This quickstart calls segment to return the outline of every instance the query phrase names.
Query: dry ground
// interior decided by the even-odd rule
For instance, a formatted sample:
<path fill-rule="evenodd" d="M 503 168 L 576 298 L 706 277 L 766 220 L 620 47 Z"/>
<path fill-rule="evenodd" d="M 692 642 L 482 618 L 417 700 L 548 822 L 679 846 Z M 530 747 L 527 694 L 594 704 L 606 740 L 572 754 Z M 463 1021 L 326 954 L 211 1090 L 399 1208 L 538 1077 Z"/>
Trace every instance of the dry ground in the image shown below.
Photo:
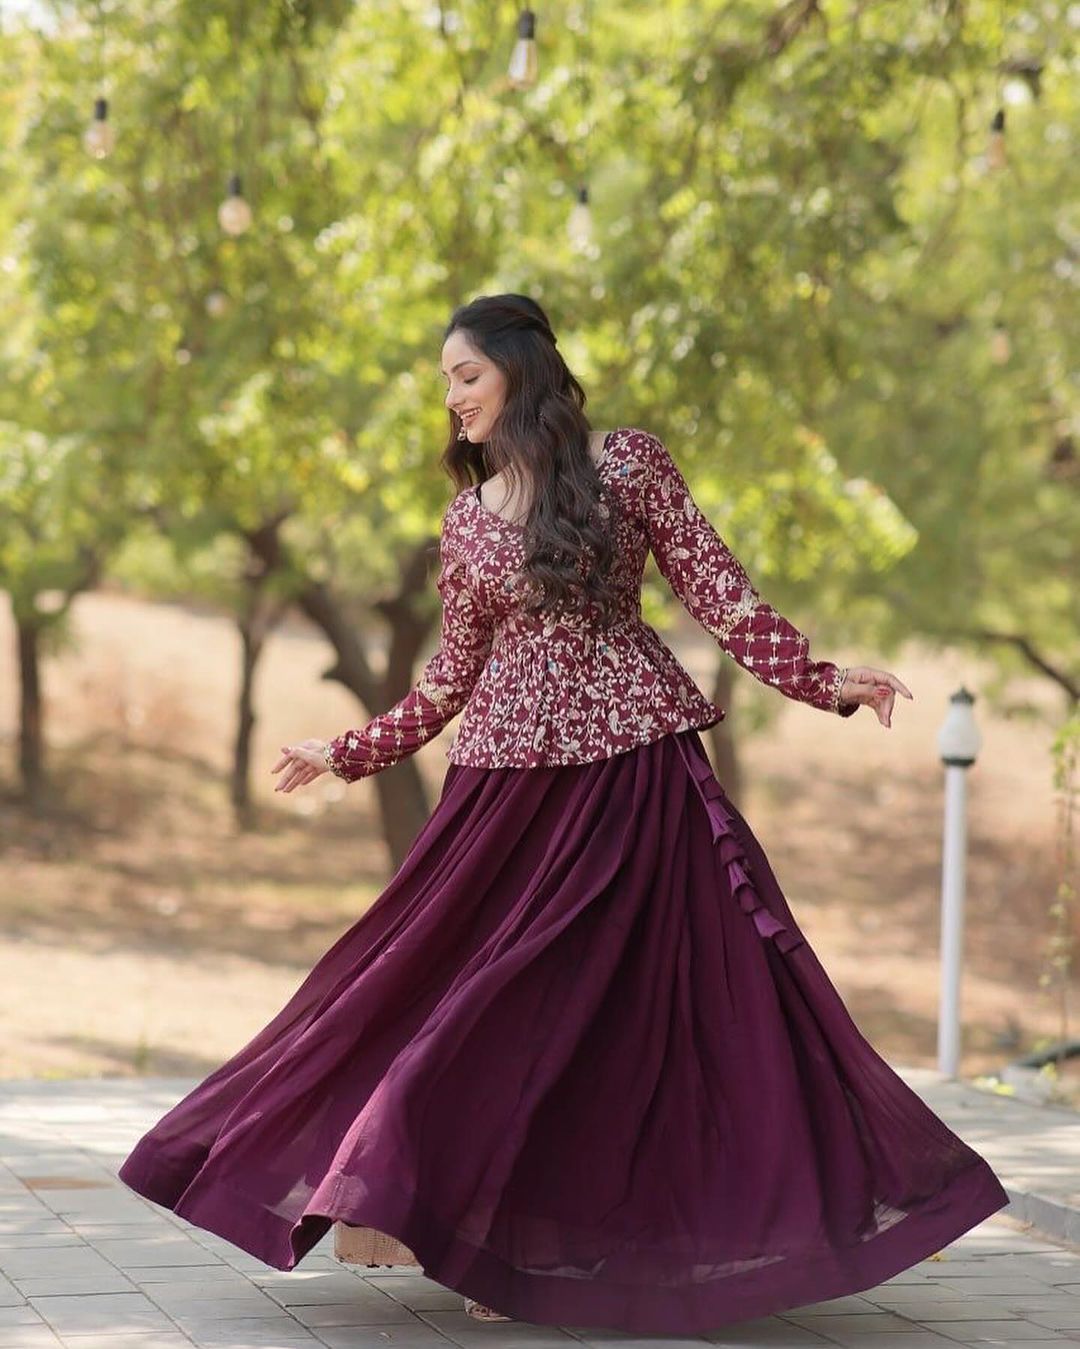
<path fill-rule="evenodd" d="M 15 685 L 10 614 L 0 608 L 0 1004 L 0 1077 L 208 1072 L 274 1015 L 318 956 L 376 899 L 388 877 L 371 784 L 325 779 L 289 795 L 274 794 L 270 766 L 285 741 L 334 734 L 364 719 L 349 695 L 318 678 L 330 660 L 327 646 L 301 619 L 290 620 L 271 640 L 259 677 L 255 783 L 261 812 L 256 830 L 242 835 L 233 828 L 223 776 L 229 761 L 239 646 L 230 622 L 210 612 L 98 592 L 77 601 L 74 645 L 47 666 L 48 737 L 59 799 L 54 813 L 35 821 L 18 806 L 13 787 Z M 978 694 L 983 671 L 968 656 L 930 657 L 913 646 L 895 660 L 867 651 L 817 651 L 840 661 L 886 664 L 910 686 L 917 701 L 899 700 L 892 730 L 882 729 L 867 709 L 844 722 L 780 699 L 774 726 L 743 746 L 749 789 L 741 806 L 768 852 L 796 915 L 863 1032 L 887 1058 L 932 1066 L 935 1057 L 942 781 L 934 740 L 950 693 L 962 682 Z M 988 1071 L 1062 1029 L 1058 996 L 1043 986 L 1054 872 L 1055 815 L 1048 731 L 992 713 L 981 699 L 975 706 L 986 740 L 980 760 L 970 774 L 969 887 L 966 938 L 964 1074 Z M 705 689 L 714 648 L 691 623 L 670 640 Z M 417 757 L 433 801 L 445 772 L 448 732 Z M 1053 698 L 1034 681 L 1027 689 L 1053 707 Z"/>

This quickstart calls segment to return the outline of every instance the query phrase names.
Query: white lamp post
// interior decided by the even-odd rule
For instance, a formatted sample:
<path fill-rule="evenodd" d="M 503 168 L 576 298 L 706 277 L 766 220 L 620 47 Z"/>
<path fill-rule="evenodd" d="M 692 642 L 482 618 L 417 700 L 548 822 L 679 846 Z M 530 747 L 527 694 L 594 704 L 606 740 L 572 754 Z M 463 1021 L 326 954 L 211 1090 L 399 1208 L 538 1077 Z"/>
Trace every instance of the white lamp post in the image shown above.
<path fill-rule="evenodd" d="M 938 733 L 938 750 L 945 768 L 945 804 L 943 844 L 941 927 L 941 988 L 938 1033 L 938 1069 L 945 1077 L 958 1077 L 960 1049 L 960 991 L 964 921 L 966 842 L 966 771 L 974 762 L 983 742 L 972 712 L 974 696 L 962 687 L 951 697 L 949 711 Z"/>

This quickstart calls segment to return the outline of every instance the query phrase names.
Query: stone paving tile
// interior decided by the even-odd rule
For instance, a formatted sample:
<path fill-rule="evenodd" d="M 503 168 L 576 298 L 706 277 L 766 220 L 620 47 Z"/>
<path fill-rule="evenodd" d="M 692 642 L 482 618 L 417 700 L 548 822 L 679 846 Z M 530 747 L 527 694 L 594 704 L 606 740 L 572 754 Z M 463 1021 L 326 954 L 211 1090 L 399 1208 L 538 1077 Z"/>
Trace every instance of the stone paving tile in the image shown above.
<path fill-rule="evenodd" d="M 152 1235 L 167 1237 L 176 1237 L 176 1226 L 163 1219 L 156 1224 L 146 1223 L 116 1223 L 100 1221 L 94 1218 L 82 1219 L 73 1217 L 65 1220 L 65 1225 L 88 1240 L 128 1240 L 141 1241 Z"/>
<path fill-rule="evenodd" d="M 97 1275 L 107 1278 L 116 1274 L 116 1268 L 98 1251 L 84 1244 L 75 1247 L 55 1248 L 33 1248 L 26 1250 L 8 1250 L 0 1253 L 0 1272 L 13 1281 L 23 1278 L 38 1277 L 91 1277 Z"/>
<path fill-rule="evenodd" d="M 499 1349 L 510 1349 L 514 1346 L 528 1346 L 532 1349 L 565 1349 L 580 1343 L 591 1344 L 592 1340 L 580 1340 L 554 1326 L 511 1323 L 481 1323 L 468 1316 L 462 1304 L 461 1310 L 424 1312 L 422 1319 L 465 1349 L 482 1349 L 497 1344 Z M 664 1349 L 669 1345 L 707 1345 L 707 1341 L 690 1338 L 677 1341 L 659 1337 L 647 1340 L 639 1336 L 618 1338 L 623 1349 Z M 600 1332 L 604 1345 L 610 1342 L 605 1332 Z M 593 1335 L 593 1330 L 579 1333 Z"/>
<path fill-rule="evenodd" d="M 965 1297 L 932 1298 L 904 1303 L 894 1309 L 896 1313 L 912 1321 L 923 1323 L 931 1321 L 962 1320 L 986 1320 L 1011 1319 L 1016 1313 L 987 1297 L 980 1297 L 973 1294 Z"/>
<path fill-rule="evenodd" d="M 610 1344 L 618 1344 L 621 1349 L 686 1349 L 695 1346 L 710 1346 L 713 1342 L 700 1338 L 688 1337 L 664 1338 L 660 1337 L 647 1339 L 628 1337 L 613 1341 L 592 1339 L 580 1340 L 572 1340 L 567 1337 L 560 1340 L 530 1340 L 508 1341 L 507 1344 L 544 1345 L 546 1349 L 577 1343 L 589 1346 L 601 1346 L 605 1349 Z M 485 1341 L 479 1337 L 461 1338 L 460 1343 L 474 1349 Z"/>
<path fill-rule="evenodd" d="M 375 1314 L 369 1305 L 353 1301 L 340 1303 L 322 1303 L 311 1305 L 293 1305 L 288 1309 L 298 1321 L 321 1334 L 323 1327 L 369 1327 L 369 1338 L 374 1343 L 378 1342 L 379 1332 L 386 1332 L 391 1338 L 389 1342 L 396 1342 L 399 1330 L 419 1324 L 419 1317 L 403 1305 L 398 1305 L 393 1314 Z M 463 1299 L 460 1294 L 452 1293 L 453 1303 L 444 1303 L 444 1309 L 452 1306 L 463 1307 Z"/>
<path fill-rule="evenodd" d="M 1033 1310 L 1027 1313 L 1027 1319 L 1037 1324 L 1065 1331 L 1080 1331 L 1080 1305 L 1074 1309 L 1045 1309 Z M 1074 1338 L 1080 1339 L 1080 1335 Z"/>
<path fill-rule="evenodd" d="M 421 1274 L 416 1274 L 386 1278 L 379 1274 L 369 1274 L 364 1280 L 369 1286 L 377 1288 L 412 1310 L 456 1309 L 463 1306 L 463 1295 L 448 1288 Z"/>
<path fill-rule="evenodd" d="M 342 1316 L 341 1307 L 349 1308 L 347 1320 L 337 1320 L 336 1323 L 357 1326 L 366 1325 L 373 1328 L 390 1329 L 398 1325 L 414 1323 L 418 1314 L 401 1304 L 380 1296 L 378 1301 L 368 1297 L 354 1297 L 345 1302 L 290 1302 L 283 1307 L 304 1325 L 333 1324 L 335 1320 L 321 1321 L 320 1316 L 327 1315 L 332 1318 Z M 458 1295 L 456 1307 L 464 1311 L 464 1298 Z M 327 1308 L 336 1309 L 328 1312 Z"/>
<path fill-rule="evenodd" d="M 212 1285 L 215 1291 L 220 1287 L 242 1287 L 245 1291 L 256 1286 L 243 1274 L 222 1262 L 217 1264 L 141 1267 L 130 1271 L 129 1276 L 132 1281 L 144 1289 L 151 1290 L 157 1285 L 198 1287 L 203 1284 Z"/>
<path fill-rule="evenodd" d="M 862 1313 L 873 1313 L 880 1310 L 871 1299 L 871 1292 L 838 1297 L 815 1303 L 810 1303 L 791 1310 L 801 1315 L 844 1315 Z"/>
<path fill-rule="evenodd" d="M 909 1303 L 930 1300 L 961 1300 L 965 1295 L 938 1281 L 922 1280 L 909 1284 L 885 1283 L 860 1295 L 868 1300 L 872 1300 L 873 1305 L 902 1312 Z"/>
<path fill-rule="evenodd" d="M 320 1342 L 314 1337 L 298 1327 L 286 1330 L 277 1325 L 261 1321 L 204 1324 L 196 1328 L 188 1328 L 186 1332 L 198 1349 L 282 1349 L 321 1349 Z"/>
<path fill-rule="evenodd" d="M 172 1330 L 176 1327 L 163 1312 L 139 1292 L 114 1294 L 94 1294 L 74 1296 L 47 1296 L 31 1300 L 31 1305 L 51 1327 L 61 1335 L 96 1332 L 102 1334 L 109 1332 L 118 1334 L 140 1330 Z"/>
<path fill-rule="evenodd" d="M 64 1336 L 62 1342 L 66 1349 L 192 1349 L 193 1342 L 179 1331 L 163 1331 L 135 1334 L 97 1334 Z"/>
<path fill-rule="evenodd" d="M 823 1343 L 827 1343 L 830 1349 L 836 1349 L 836 1346 L 850 1346 L 854 1349 L 956 1349 L 956 1341 L 946 1337 L 916 1327 L 909 1331 L 858 1332 L 853 1339 L 835 1338 Z"/>
<path fill-rule="evenodd" d="M 927 1327 L 964 1344 L 979 1343 L 984 1345 L 989 1341 L 997 1349 L 997 1342 L 1001 1340 L 1022 1341 L 1026 1342 L 1043 1340 L 1060 1341 L 1064 1336 L 1049 1328 L 1037 1325 L 1026 1319 L 973 1321 L 961 1323 L 955 1322 L 926 1322 Z"/>
<path fill-rule="evenodd" d="M 24 1302 L 19 1305 L 0 1307 L 0 1328 L 6 1329 L 23 1325 L 40 1323 L 40 1318 L 29 1303 Z"/>
<path fill-rule="evenodd" d="M 957 1248 L 963 1252 L 962 1258 L 969 1259 L 979 1255 L 1057 1253 L 1062 1249 L 1062 1245 L 1029 1233 L 1021 1227 L 1008 1222 L 989 1219 L 980 1224 L 974 1229 L 960 1238 Z M 932 1269 L 951 1262 L 947 1254 L 945 1259 L 940 1261 L 921 1262 L 919 1268 L 925 1267 Z"/>
<path fill-rule="evenodd" d="M 3 1251 L 78 1246 L 84 1245 L 83 1239 L 68 1227 L 59 1223 L 52 1231 L 27 1234 L 8 1233 L 0 1235 L 0 1261 Z"/>
<path fill-rule="evenodd" d="M 370 1329 L 355 1327 L 321 1327 L 318 1332 L 320 1344 L 332 1349 L 451 1349 L 453 1342 L 436 1329 L 425 1324 L 413 1326 L 395 1326 L 391 1339 L 373 1339 Z M 496 1339 L 492 1349 L 499 1349 L 499 1343 Z M 497 1330 L 494 1324 L 487 1329 Z"/>
<path fill-rule="evenodd" d="M 61 1230 L 67 1226 L 52 1212 L 42 1207 L 40 1211 L 32 1213 L 11 1211 L 10 1207 L 5 1209 L 5 1215 L 0 1220 L 0 1236 L 26 1236 L 38 1234 L 46 1235 L 56 1230 Z"/>
<path fill-rule="evenodd" d="M 983 1300 L 992 1308 L 993 1314 L 989 1319 L 995 1319 L 1011 1315 L 1029 1315 L 1034 1312 L 1051 1311 L 1063 1311 L 1080 1309 L 1080 1301 L 1066 1293 L 1050 1291 L 1044 1294 L 988 1296 Z"/>
<path fill-rule="evenodd" d="M 836 1338 L 841 1333 L 845 1338 L 842 1342 L 848 1342 L 847 1337 L 857 1333 L 894 1332 L 913 1330 L 913 1322 L 888 1311 L 840 1316 L 823 1314 L 819 1315 L 807 1315 L 800 1309 L 782 1313 L 785 1320 L 828 1338 Z"/>
<path fill-rule="evenodd" d="M 1029 1253 L 1018 1251 L 982 1256 L 977 1263 L 982 1270 L 998 1261 L 1007 1260 L 1009 1269 L 1017 1274 L 1049 1281 L 1067 1281 L 1071 1278 L 1080 1281 L 1080 1256 L 1070 1248 L 1063 1248 L 1047 1251 L 1033 1251 Z M 948 1262 L 951 1269 L 954 1262 Z"/>
<path fill-rule="evenodd" d="M 384 1320 L 400 1318 L 408 1309 L 390 1295 L 359 1280 L 354 1281 L 347 1276 L 340 1278 L 331 1275 L 317 1282 L 311 1281 L 300 1284 L 259 1283 L 262 1289 L 283 1306 L 292 1307 L 333 1304 L 347 1302 L 370 1308 L 374 1317 Z M 458 1294 L 456 1307 L 463 1308 L 463 1298 Z"/>
<path fill-rule="evenodd" d="M 41 1321 L 35 1325 L 27 1325 L 14 1329 L 0 1327 L 0 1349 L 58 1349 L 63 1343 L 50 1328 Z"/>
<path fill-rule="evenodd" d="M 721 1349 L 823 1349 L 827 1349 L 832 1343 L 815 1332 L 792 1324 L 779 1317 L 765 1317 L 731 1324 L 708 1333 L 704 1337 L 708 1343 Z"/>
<path fill-rule="evenodd" d="M 941 1280 L 949 1288 L 962 1295 L 968 1296 L 995 1295 L 1033 1295 L 1044 1294 L 1051 1291 L 1051 1286 L 1041 1281 L 1021 1276 L 1013 1277 L 1006 1271 L 994 1270 L 977 1279 L 951 1278 Z"/>
<path fill-rule="evenodd" d="M 257 1289 L 251 1289 L 248 1295 L 218 1296 L 208 1296 L 209 1290 L 204 1290 L 204 1296 L 189 1296 L 183 1299 L 164 1300 L 157 1294 L 147 1295 L 181 1326 L 190 1321 L 243 1320 L 262 1319 L 271 1320 L 292 1319 L 290 1314 L 272 1300 L 259 1294 Z"/>
<path fill-rule="evenodd" d="M 277 1314 L 280 1310 L 279 1304 L 261 1294 L 259 1289 L 241 1276 L 229 1281 L 220 1280 L 201 1285 L 180 1282 L 166 1283 L 148 1283 L 141 1285 L 142 1290 L 151 1300 L 171 1314 L 192 1306 L 199 1301 L 226 1302 L 255 1302 L 269 1314 Z"/>
<path fill-rule="evenodd" d="M 141 1240 L 95 1240 L 95 1249 L 118 1267 L 124 1270 L 157 1266 L 173 1266 L 186 1264 L 199 1265 L 207 1263 L 207 1254 L 205 1250 L 186 1238 L 169 1234 L 154 1233 Z"/>
<path fill-rule="evenodd" d="M 26 1298 L 54 1295 L 79 1295 L 91 1293 L 110 1293 L 138 1291 L 134 1284 L 118 1271 L 111 1273 L 101 1273 L 77 1275 L 39 1275 L 16 1279 L 15 1284 L 19 1293 Z"/>
<path fill-rule="evenodd" d="M 691 1336 L 679 1337 L 645 1337 L 630 1335 L 613 1335 L 607 1338 L 600 1328 L 578 1329 L 571 1333 L 566 1327 L 535 1327 L 538 1333 L 545 1332 L 550 1336 L 558 1336 L 562 1334 L 564 1338 L 538 1341 L 551 1349 L 556 1345 L 564 1347 L 568 1344 L 586 1345 L 591 1349 L 608 1349 L 616 1344 L 621 1349 L 706 1349 L 714 1343 L 702 1337 Z M 488 1327 L 478 1324 L 479 1335 L 469 1331 L 461 1333 L 460 1342 L 474 1349 L 483 1343 L 482 1333 L 484 1329 L 500 1330 L 505 1328 L 496 1323 Z M 508 1345 L 513 1344 L 532 1345 L 534 1341 L 522 1339 L 515 1341 L 507 1341 Z M 458 1337 L 459 1331 L 447 1331 Z M 823 1345 L 818 1341 L 818 1349 Z"/>

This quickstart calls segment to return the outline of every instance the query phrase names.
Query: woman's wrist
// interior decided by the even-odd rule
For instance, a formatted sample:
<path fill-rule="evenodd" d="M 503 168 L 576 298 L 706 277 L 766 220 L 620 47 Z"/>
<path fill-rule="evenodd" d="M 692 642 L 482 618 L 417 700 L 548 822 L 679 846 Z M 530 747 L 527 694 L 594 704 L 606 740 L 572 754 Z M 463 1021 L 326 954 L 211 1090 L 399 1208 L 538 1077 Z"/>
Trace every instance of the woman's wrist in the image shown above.
<path fill-rule="evenodd" d="M 334 753 L 334 740 L 329 740 L 324 743 L 322 754 L 324 761 L 328 770 L 336 776 L 344 778 L 345 776 L 337 762 Z"/>

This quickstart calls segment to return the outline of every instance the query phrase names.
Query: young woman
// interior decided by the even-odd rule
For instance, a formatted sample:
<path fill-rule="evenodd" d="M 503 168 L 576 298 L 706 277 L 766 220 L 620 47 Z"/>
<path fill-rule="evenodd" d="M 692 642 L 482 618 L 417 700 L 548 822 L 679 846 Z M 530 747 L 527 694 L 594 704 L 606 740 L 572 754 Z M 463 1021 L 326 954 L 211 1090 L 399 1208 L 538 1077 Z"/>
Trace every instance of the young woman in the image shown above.
<path fill-rule="evenodd" d="M 540 306 L 520 294 L 480 298 L 454 312 L 441 351 L 451 432 L 443 461 L 457 489 L 443 515 L 437 587 L 444 602 L 440 645 L 405 698 L 358 730 L 286 746 L 272 770 L 287 793 L 330 771 L 351 782 L 381 771 L 414 752 L 461 712 L 440 797 L 398 871 L 372 908 L 327 951 L 275 1019 L 147 1132 L 119 1171 L 130 1187 L 280 1269 L 291 1269 L 336 1220 L 397 1237 L 431 1278 L 462 1293 L 478 1317 L 688 1335 L 871 1287 L 939 1250 L 1009 1201 L 990 1165 L 943 1124 L 862 1037 L 795 920 L 760 844 L 713 774 L 698 732 L 724 718 L 640 614 L 640 585 L 648 553 L 692 616 L 754 677 L 811 708 L 846 718 L 864 704 L 888 728 L 896 695 L 913 696 L 891 672 L 812 659 L 807 638 L 770 606 L 697 506 L 666 445 L 641 427 L 592 432 L 582 410 L 585 400 Z"/>

